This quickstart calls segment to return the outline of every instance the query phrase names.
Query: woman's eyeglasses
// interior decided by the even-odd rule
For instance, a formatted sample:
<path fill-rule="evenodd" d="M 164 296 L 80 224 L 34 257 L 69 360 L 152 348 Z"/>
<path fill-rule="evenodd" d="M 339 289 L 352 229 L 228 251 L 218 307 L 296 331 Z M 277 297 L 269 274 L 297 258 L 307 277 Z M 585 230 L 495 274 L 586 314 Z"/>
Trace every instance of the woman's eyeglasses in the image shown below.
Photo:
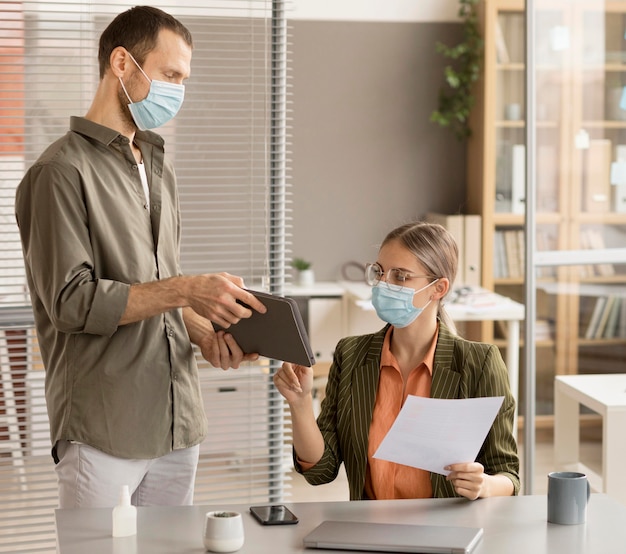
<path fill-rule="evenodd" d="M 365 280 L 369 286 L 376 286 L 383 278 L 388 285 L 399 287 L 406 286 L 412 279 L 425 278 L 431 280 L 437 279 L 436 277 L 431 275 L 420 275 L 408 272 L 398 268 L 390 268 L 385 272 L 378 263 L 368 263 L 365 268 Z"/>

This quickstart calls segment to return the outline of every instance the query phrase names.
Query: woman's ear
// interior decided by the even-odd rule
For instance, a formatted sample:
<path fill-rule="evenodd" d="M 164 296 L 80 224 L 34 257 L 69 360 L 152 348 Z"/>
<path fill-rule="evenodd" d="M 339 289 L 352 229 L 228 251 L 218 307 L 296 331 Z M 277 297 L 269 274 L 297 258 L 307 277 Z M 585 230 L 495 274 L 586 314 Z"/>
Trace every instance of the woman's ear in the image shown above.
<path fill-rule="evenodd" d="M 435 292 L 432 298 L 438 300 L 445 296 L 448 292 L 450 288 L 450 283 L 448 278 L 443 277 L 439 279 L 434 283 L 433 287 Z"/>

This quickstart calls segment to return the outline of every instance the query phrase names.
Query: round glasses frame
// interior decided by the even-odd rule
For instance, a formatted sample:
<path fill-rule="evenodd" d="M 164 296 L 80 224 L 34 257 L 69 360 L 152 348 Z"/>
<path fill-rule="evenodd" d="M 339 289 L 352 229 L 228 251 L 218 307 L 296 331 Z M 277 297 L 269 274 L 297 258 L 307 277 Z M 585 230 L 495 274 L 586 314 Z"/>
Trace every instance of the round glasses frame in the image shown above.
<path fill-rule="evenodd" d="M 385 272 L 378 263 L 368 263 L 365 267 L 365 280 L 368 285 L 375 286 L 384 278 L 387 285 L 393 288 L 400 288 L 406 286 L 408 280 L 422 278 L 436 281 L 437 277 L 430 275 L 421 275 L 408 272 L 399 268 L 390 268 Z"/>

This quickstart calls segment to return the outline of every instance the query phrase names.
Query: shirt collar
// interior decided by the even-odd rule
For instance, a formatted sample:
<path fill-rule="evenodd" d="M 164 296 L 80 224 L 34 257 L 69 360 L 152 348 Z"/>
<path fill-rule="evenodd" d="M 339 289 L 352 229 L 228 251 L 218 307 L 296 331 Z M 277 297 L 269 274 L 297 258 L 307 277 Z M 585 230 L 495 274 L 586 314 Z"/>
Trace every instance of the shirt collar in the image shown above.
<path fill-rule="evenodd" d="M 98 124 L 83 117 L 70 116 L 70 130 L 102 143 L 108 146 L 121 136 L 119 132 L 108 127 Z M 148 131 L 140 131 L 138 130 L 135 135 L 135 140 L 148 142 L 154 145 L 162 147 L 164 143 L 163 138 L 156 133 Z"/>
<path fill-rule="evenodd" d="M 389 366 L 393 367 L 399 371 L 400 369 L 397 361 L 390 349 L 391 338 L 393 331 L 393 326 L 389 326 L 384 339 L 381 355 L 381 367 L 385 366 Z M 432 376 L 432 369 L 434 365 L 434 359 L 438 336 L 439 330 L 439 324 L 437 324 L 437 329 L 430 346 L 424 358 L 421 363 L 416 365 L 418 368 L 422 363 L 426 366 L 431 376 Z"/>

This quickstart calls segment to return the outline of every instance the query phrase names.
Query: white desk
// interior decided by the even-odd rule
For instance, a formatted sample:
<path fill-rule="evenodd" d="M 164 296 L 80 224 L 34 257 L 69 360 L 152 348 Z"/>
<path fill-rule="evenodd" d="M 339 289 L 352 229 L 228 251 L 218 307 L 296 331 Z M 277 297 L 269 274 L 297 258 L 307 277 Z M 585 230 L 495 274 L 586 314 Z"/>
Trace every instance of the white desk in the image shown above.
<path fill-rule="evenodd" d="M 260 526 L 249 513 L 248 505 L 138 508 L 138 533 L 136 537 L 117 539 L 111 538 L 111 509 L 56 510 L 56 523 L 59 554 L 203 554 L 202 531 L 204 515 L 209 510 L 235 510 L 243 513 L 245 541 L 240 554 L 340 553 L 345 551 L 303 549 L 302 538 L 324 520 L 334 520 L 483 527 L 484 536 L 472 554 L 623 554 L 626 549 L 626 508 L 605 494 L 592 494 L 589 505 L 587 523 L 580 525 L 558 525 L 547 523 L 547 496 L 493 497 L 472 502 L 465 499 L 439 499 L 305 503 L 285 503 L 300 519 L 299 524 L 283 526 Z"/>
<path fill-rule="evenodd" d="M 588 475 L 592 487 L 596 490 L 604 492 L 626 505 L 626 473 L 624 469 L 626 462 L 626 374 L 602 374 L 600 375 L 571 375 L 555 377 L 555 393 L 554 442 L 555 462 L 558 468 L 582 471 Z M 601 415 L 603 419 L 602 454 L 602 472 L 601 476 L 579 461 L 580 428 L 579 405 L 585 406 Z"/>
<path fill-rule="evenodd" d="M 517 404 L 519 397 L 519 358 L 520 336 L 520 322 L 525 316 L 525 306 L 506 297 L 489 292 L 489 298 L 493 301 L 481 306 L 477 305 L 473 306 L 461 303 L 446 303 L 444 307 L 454 322 L 485 321 L 500 321 L 507 322 L 508 327 L 506 355 L 505 363 L 508 371 L 511 390 Z M 367 303 L 371 298 L 371 287 L 364 283 L 343 281 L 339 283 L 345 288 L 347 294 L 353 303 L 357 303 L 362 306 L 365 311 L 374 309 L 368 307 Z M 517 436 L 517 416 L 514 420 L 514 435 Z"/>

